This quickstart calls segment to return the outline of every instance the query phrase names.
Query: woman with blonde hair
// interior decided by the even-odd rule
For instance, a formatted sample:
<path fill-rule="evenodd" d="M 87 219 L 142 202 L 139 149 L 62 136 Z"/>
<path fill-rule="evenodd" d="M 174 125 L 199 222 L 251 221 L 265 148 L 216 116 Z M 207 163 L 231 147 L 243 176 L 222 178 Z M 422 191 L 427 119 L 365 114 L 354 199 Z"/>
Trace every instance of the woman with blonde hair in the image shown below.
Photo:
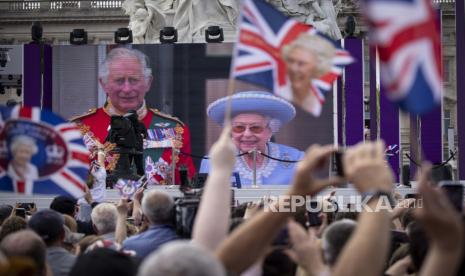
<path fill-rule="evenodd" d="M 303 33 L 296 39 L 282 48 L 282 55 L 286 65 L 290 88 L 277 92 L 278 95 L 299 105 L 302 109 L 315 115 L 319 114 L 321 110 L 321 103 L 324 100 L 312 86 L 312 81 L 321 77 L 331 71 L 336 50 L 333 44 L 329 41 L 317 35 L 312 35 L 307 33 Z"/>

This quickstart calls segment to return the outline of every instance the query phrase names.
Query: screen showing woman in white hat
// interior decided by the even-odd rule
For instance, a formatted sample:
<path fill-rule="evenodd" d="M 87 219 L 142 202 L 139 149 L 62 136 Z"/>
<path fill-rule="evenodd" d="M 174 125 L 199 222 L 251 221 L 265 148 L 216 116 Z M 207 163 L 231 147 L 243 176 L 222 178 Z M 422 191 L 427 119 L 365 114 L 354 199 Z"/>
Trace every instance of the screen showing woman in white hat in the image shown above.
<path fill-rule="evenodd" d="M 207 109 L 207 113 L 210 119 L 223 126 L 224 120 L 224 115 L 226 111 L 229 98 L 231 101 L 231 111 L 232 139 L 237 149 L 238 155 L 234 171 L 239 173 L 240 179 L 242 185 L 249 186 L 254 183 L 254 149 L 255 151 L 256 184 L 261 185 L 284 185 L 289 184 L 294 173 L 296 163 L 284 161 L 299 161 L 303 156 L 303 152 L 288 146 L 271 142 L 272 135 L 277 132 L 282 125 L 290 121 L 294 118 L 296 112 L 294 106 L 285 100 L 275 96 L 267 92 L 248 91 L 235 94 L 230 97 L 225 97 L 217 100 L 209 105 Z M 208 159 L 203 159 L 201 165 L 199 173 L 208 173 L 210 168 L 210 164 Z"/>

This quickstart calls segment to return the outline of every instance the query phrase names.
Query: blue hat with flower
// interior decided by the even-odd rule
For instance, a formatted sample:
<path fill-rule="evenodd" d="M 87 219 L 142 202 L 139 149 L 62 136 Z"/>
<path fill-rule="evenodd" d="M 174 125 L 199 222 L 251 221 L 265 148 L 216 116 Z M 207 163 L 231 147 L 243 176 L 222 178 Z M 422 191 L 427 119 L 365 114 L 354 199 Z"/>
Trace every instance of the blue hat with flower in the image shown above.
<path fill-rule="evenodd" d="M 279 120 L 283 124 L 289 122 L 295 117 L 296 111 L 293 105 L 287 101 L 268 92 L 256 91 L 248 91 L 246 92 L 241 92 L 225 97 L 219 99 L 210 104 L 207 109 L 207 115 L 215 122 L 221 125 L 223 124 L 225 112 L 228 104 L 228 100 L 231 100 L 231 118 L 243 113 L 254 113 L 270 117 L 270 118 Z"/>

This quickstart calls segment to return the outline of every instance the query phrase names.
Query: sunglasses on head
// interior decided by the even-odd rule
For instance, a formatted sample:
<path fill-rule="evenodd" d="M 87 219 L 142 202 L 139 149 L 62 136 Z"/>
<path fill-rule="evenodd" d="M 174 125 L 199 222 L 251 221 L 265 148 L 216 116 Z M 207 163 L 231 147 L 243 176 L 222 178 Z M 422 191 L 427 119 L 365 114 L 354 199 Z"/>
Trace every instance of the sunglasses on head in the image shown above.
<path fill-rule="evenodd" d="M 265 128 L 265 127 L 257 125 L 248 126 L 246 125 L 233 125 L 232 128 L 232 132 L 237 133 L 243 133 L 248 128 L 250 132 L 254 133 L 255 134 L 259 134 L 263 132 Z"/>

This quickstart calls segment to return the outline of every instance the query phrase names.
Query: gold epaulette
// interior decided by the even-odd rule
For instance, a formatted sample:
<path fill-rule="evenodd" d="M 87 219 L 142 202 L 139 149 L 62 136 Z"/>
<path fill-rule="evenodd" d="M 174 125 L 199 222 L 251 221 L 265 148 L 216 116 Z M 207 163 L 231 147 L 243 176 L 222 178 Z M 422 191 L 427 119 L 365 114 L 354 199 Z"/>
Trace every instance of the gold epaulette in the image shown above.
<path fill-rule="evenodd" d="M 150 111 L 156 115 L 162 117 L 166 119 L 172 120 L 178 123 L 182 126 L 184 126 L 184 124 L 181 120 L 176 117 L 174 117 L 170 115 L 166 114 L 162 112 L 157 109 L 151 108 L 149 108 Z"/>
<path fill-rule="evenodd" d="M 75 122 L 81 119 L 90 115 L 92 115 L 96 113 L 97 112 L 97 108 L 93 108 L 89 109 L 86 113 L 72 117 L 68 121 Z"/>

